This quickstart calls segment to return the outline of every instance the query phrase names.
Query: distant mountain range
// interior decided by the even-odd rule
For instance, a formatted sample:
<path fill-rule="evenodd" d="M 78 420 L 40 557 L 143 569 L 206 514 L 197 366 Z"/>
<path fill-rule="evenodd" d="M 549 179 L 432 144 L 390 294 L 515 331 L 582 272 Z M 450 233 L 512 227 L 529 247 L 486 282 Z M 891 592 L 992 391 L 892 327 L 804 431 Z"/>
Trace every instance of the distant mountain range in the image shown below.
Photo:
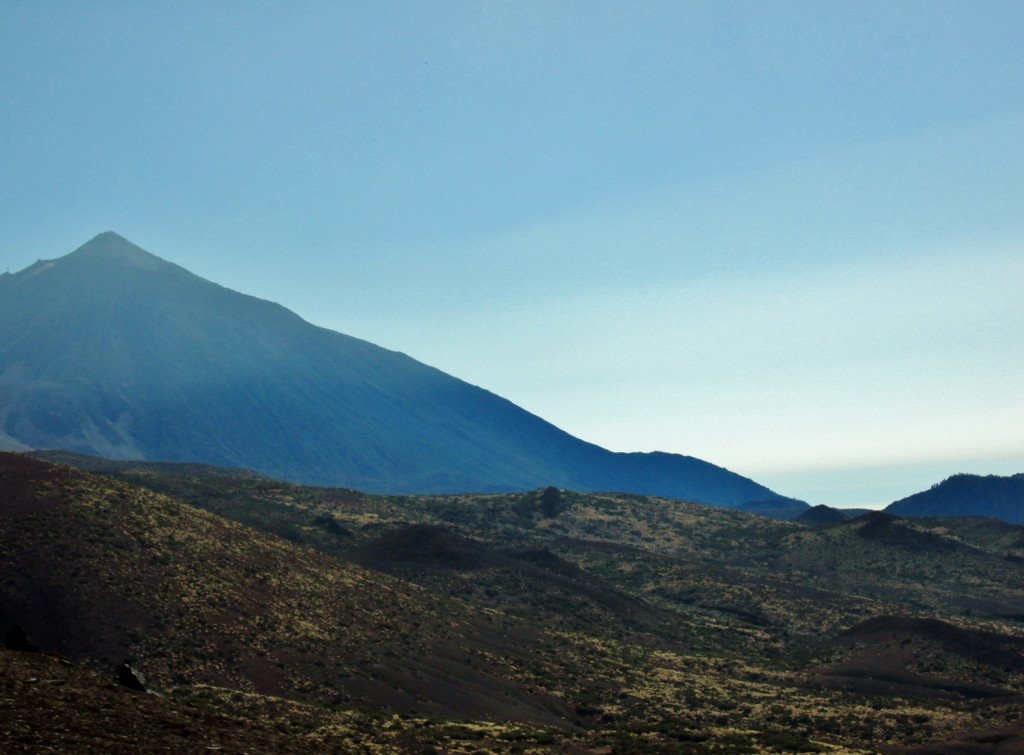
<path fill-rule="evenodd" d="M 884 511 L 898 516 L 937 517 L 987 516 L 1016 524 L 1024 524 L 1024 473 L 1008 476 L 959 474 L 950 477 L 927 490 L 897 501 L 889 505 Z"/>
<path fill-rule="evenodd" d="M 393 351 L 310 324 L 279 305 L 228 290 L 145 251 L 112 232 L 107 231 L 63 258 L 39 262 L 20 272 L 0 277 L 0 448 L 19 450 L 54 448 L 118 459 L 201 462 L 250 469 L 284 480 L 390 493 L 525 490 L 548 486 L 585 491 L 604 490 L 663 496 L 731 507 L 747 504 L 796 512 L 807 507 L 737 474 L 692 457 L 662 453 L 614 453 L 576 438 L 502 398 Z"/>
<path fill-rule="evenodd" d="M 1008 476 L 956 474 L 934 485 L 929 489 L 891 503 L 883 511 L 889 515 L 905 517 L 987 517 L 1014 524 L 1024 524 L 1024 473 Z M 812 526 L 826 526 L 836 524 L 867 514 L 878 514 L 868 509 L 837 509 L 822 504 L 796 512 L 791 516 L 779 514 L 775 518 L 784 518 Z"/>

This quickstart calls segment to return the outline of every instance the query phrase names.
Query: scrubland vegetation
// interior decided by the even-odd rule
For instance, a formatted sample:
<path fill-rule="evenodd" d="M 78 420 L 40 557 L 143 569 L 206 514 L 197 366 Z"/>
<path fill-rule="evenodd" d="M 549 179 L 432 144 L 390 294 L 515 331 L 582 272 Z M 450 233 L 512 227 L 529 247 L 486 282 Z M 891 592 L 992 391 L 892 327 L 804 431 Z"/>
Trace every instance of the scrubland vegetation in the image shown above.
<path fill-rule="evenodd" d="M 377 752 L 873 752 L 888 748 L 940 747 L 953 739 L 973 739 L 976 753 L 1019 743 L 1024 682 L 1024 529 L 987 520 L 910 520 L 875 514 L 818 529 L 695 504 L 629 495 L 585 495 L 547 489 L 524 494 L 387 497 L 285 484 L 243 473 L 169 465 L 105 464 L 105 474 L 86 474 L 6 454 L 0 480 L 0 596 L 4 622 L 23 624 L 40 645 L 74 663 L 35 670 L 49 658 L 6 652 L 11 678 L 74 676 L 54 685 L 77 707 L 77 696 L 112 694 L 103 675 L 124 658 L 132 659 L 162 696 L 142 707 L 127 690 L 106 706 L 127 717 L 145 713 L 139 736 L 151 745 L 172 735 L 160 721 L 176 717 L 196 737 L 230 749 L 232 726 L 248 726 L 255 752 L 280 740 L 298 749 Z M 40 689 L 21 680 L 5 682 L 5 747 L 46 743 L 19 727 L 27 714 L 18 704 Z M 75 736 L 95 736 L 84 717 Z"/>

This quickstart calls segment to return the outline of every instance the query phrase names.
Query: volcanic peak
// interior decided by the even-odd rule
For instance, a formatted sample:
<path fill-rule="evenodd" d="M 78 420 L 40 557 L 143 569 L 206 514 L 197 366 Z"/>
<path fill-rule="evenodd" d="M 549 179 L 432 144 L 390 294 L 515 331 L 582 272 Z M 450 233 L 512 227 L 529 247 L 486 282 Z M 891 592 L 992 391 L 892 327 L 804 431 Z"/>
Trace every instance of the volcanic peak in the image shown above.
<path fill-rule="evenodd" d="M 112 258 L 136 267 L 146 269 L 157 269 L 171 264 L 159 257 L 144 250 L 113 231 L 107 231 L 99 234 L 68 255 L 64 259 L 99 258 Z"/>

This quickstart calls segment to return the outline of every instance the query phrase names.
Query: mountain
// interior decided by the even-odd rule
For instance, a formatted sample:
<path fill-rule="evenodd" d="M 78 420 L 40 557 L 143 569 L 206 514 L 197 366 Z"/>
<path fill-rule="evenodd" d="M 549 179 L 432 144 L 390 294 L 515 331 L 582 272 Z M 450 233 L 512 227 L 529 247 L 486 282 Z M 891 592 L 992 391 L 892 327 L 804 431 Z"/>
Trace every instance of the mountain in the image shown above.
<path fill-rule="evenodd" d="M 927 490 L 892 503 L 884 510 L 889 513 L 902 516 L 939 517 L 985 516 L 1016 524 L 1024 524 L 1024 473 L 1008 476 L 959 474 L 950 477 Z"/>
<path fill-rule="evenodd" d="M 116 459 L 197 462 L 255 470 L 279 479 L 379 492 L 437 492 L 526 490 L 544 486 L 581 490 L 617 490 L 733 506 L 749 501 L 784 501 L 783 497 L 748 479 L 699 459 L 664 453 L 613 453 L 574 437 L 508 401 L 398 353 L 308 323 L 282 306 L 225 289 L 143 250 L 114 233 L 106 231 L 63 258 L 39 261 L 21 272 L 0 276 L 0 447 L 15 450 L 55 448 Z"/>

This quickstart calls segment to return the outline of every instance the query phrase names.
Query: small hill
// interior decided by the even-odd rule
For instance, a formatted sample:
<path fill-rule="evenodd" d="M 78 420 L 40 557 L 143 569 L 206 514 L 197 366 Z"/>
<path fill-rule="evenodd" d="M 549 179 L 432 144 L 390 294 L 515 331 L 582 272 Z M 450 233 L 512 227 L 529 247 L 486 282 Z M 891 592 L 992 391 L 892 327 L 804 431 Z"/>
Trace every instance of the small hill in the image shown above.
<path fill-rule="evenodd" d="M 776 519 L 789 520 L 797 519 L 811 507 L 806 502 L 794 499 L 780 498 L 764 501 L 748 501 L 736 507 L 740 511 Z"/>
<path fill-rule="evenodd" d="M 884 510 L 889 513 L 902 516 L 923 517 L 951 517 L 984 516 L 1015 524 L 1024 524 L 1024 473 L 1009 476 L 957 474 L 946 479 L 927 490 L 892 503 Z"/>
<path fill-rule="evenodd" d="M 481 544 L 455 534 L 443 528 L 425 524 L 407 526 L 387 534 L 364 547 L 355 558 L 378 567 L 409 564 L 416 568 L 433 568 L 463 570 L 476 570 L 492 564 L 495 560 Z"/>
<path fill-rule="evenodd" d="M 474 604 L 526 619 L 536 626 L 548 625 L 555 631 L 573 627 L 586 628 L 593 632 L 599 627 L 619 626 L 655 631 L 671 622 L 671 617 L 661 615 L 648 603 L 613 588 L 603 580 L 574 565 L 546 548 L 521 548 L 501 550 L 491 545 L 455 534 L 451 529 L 428 524 L 418 524 L 400 527 L 354 550 L 347 557 L 359 564 L 370 566 L 434 590 L 456 594 Z"/>
<path fill-rule="evenodd" d="M 1014 636 L 960 627 L 942 620 L 880 615 L 850 628 L 826 643 L 833 649 L 829 665 L 818 672 L 821 683 L 870 694 L 888 694 L 926 698 L 979 699 L 1015 697 L 1016 693 L 1002 685 L 1024 670 L 1024 640 Z"/>
<path fill-rule="evenodd" d="M 971 547 L 956 540 L 935 533 L 914 528 L 899 521 L 897 517 L 881 512 L 872 512 L 859 519 L 862 523 L 856 531 L 857 536 L 867 541 L 893 547 L 897 547 L 915 553 L 939 553 Z"/>
<path fill-rule="evenodd" d="M 840 523 L 856 517 L 868 514 L 870 510 L 864 509 L 839 509 L 824 505 L 817 505 L 806 510 L 794 518 L 795 522 L 811 526 L 825 526 Z"/>

